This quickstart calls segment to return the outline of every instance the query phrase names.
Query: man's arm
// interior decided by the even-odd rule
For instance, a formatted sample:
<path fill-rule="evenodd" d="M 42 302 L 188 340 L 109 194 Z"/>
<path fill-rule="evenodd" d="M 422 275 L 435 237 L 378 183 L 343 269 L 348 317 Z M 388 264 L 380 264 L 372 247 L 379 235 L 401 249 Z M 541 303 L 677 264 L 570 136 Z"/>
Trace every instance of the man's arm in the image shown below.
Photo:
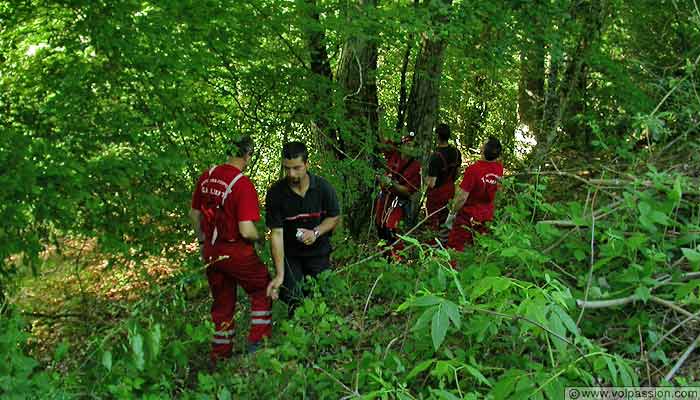
<path fill-rule="evenodd" d="M 268 285 L 267 290 L 267 296 L 271 297 L 274 300 L 278 298 L 278 291 L 284 280 L 284 245 L 283 228 L 271 228 L 271 252 L 276 271 L 276 275 L 275 276 Z"/>
<path fill-rule="evenodd" d="M 201 223 L 202 215 L 200 211 L 196 209 L 190 209 L 189 215 L 195 232 L 199 243 L 202 243 L 205 239 L 204 234 L 201 230 Z"/>
<path fill-rule="evenodd" d="M 457 193 L 456 193 L 452 203 L 452 206 L 445 222 L 446 226 L 451 229 L 452 226 L 458 212 L 463 207 L 466 202 L 468 198 L 470 193 L 465 191 L 460 187 Z"/>
<path fill-rule="evenodd" d="M 451 215 L 456 215 L 466 202 L 468 198 L 470 193 L 463 190 L 460 187 L 458 191 L 455 195 L 450 212 Z"/>
<path fill-rule="evenodd" d="M 253 221 L 239 221 L 238 226 L 239 232 L 244 239 L 251 241 L 256 241 L 260 238 L 256 227 Z"/>

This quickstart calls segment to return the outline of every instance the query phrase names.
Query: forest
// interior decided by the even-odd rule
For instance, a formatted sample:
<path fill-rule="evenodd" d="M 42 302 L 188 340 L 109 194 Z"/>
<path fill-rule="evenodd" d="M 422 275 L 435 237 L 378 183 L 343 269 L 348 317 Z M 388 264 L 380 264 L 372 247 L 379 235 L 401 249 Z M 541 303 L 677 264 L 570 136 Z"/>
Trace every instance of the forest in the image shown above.
<path fill-rule="evenodd" d="M 0 0 L 0 399 L 93 399 L 569 399 L 571 387 L 700 387 L 700 129 L 700 0 L 116 0 Z M 248 134 L 256 145 L 245 171 L 257 192 L 261 214 L 256 252 L 272 276 L 276 275 L 265 206 L 267 190 L 284 175 L 282 147 L 295 140 L 307 144 L 309 172 L 324 178 L 336 191 L 342 219 L 332 234 L 330 269 L 303 283 L 306 295 L 293 313 L 280 299 L 272 302 L 272 334 L 253 355 L 245 351 L 252 302 L 238 289 L 232 357 L 211 368 L 212 296 L 190 216 L 193 193 L 202 172 L 226 161 L 232 140 Z M 426 178 L 439 124 L 447 124 L 462 161 L 457 176 L 482 158 L 482 144 L 494 137 L 502 144 L 503 175 L 498 184 L 493 221 L 463 252 L 447 248 L 426 225 Z M 397 237 L 403 248 L 397 257 L 385 257 L 388 244 L 376 227 L 374 203 L 382 188 L 376 177 L 383 173 L 385 143 L 412 136 L 413 156 L 422 166 L 419 185 Z"/>

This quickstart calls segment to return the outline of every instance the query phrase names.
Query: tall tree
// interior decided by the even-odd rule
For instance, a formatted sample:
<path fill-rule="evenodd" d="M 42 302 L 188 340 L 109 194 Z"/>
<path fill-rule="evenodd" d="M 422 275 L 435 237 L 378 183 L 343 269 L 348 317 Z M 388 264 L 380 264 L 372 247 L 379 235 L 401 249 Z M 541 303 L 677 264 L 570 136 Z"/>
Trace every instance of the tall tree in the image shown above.
<path fill-rule="evenodd" d="M 354 28 L 345 42 L 341 54 L 337 76 L 337 81 L 342 90 L 345 118 L 348 123 L 341 137 L 344 152 L 355 154 L 365 148 L 368 141 L 370 145 L 377 141 L 378 117 L 378 101 L 376 77 L 378 50 L 378 29 L 370 17 L 377 5 L 377 0 L 357 0 L 356 7 L 349 7 L 347 18 L 348 25 Z"/>
<path fill-rule="evenodd" d="M 416 59 L 407 109 L 407 130 L 415 132 L 420 149 L 427 150 L 432 140 L 432 132 L 438 118 L 440 86 L 445 51 L 447 44 L 449 14 L 452 0 L 426 1 L 420 5 L 426 8 L 430 17 L 430 22 L 428 31 L 422 34 L 420 49 Z"/>

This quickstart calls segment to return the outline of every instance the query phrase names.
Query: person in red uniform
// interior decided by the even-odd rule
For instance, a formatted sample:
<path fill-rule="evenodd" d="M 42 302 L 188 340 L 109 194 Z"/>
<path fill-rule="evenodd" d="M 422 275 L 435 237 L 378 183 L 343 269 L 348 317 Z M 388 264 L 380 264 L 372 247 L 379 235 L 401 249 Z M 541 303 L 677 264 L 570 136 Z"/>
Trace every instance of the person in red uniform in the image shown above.
<path fill-rule="evenodd" d="M 258 196 L 252 182 L 243 173 L 253 154 L 253 143 L 250 137 L 245 136 L 232 143 L 226 163 L 218 165 L 202 173 L 193 192 L 190 215 L 202 249 L 204 261 L 208 263 L 206 273 L 213 300 L 211 314 L 215 327 L 212 343 L 211 361 L 214 366 L 218 360 L 232 356 L 232 339 L 234 335 L 234 316 L 237 286 L 241 286 L 251 299 L 251 327 L 248 337 L 248 352 L 255 352 L 263 338 L 271 336 L 271 298 L 267 295 L 271 280 L 267 269 L 257 255 L 253 243 L 260 237 L 254 223 L 260 219 Z M 277 278 L 283 277 L 284 271 L 277 270 Z"/>
<path fill-rule="evenodd" d="M 415 151 L 413 144 L 414 134 L 412 132 L 403 138 L 400 146 L 389 145 L 384 152 L 387 161 L 385 174 L 381 175 L 379 179 L 381 190 L 375 202 L 375 224 L 380 238 L 392 244 L 398 239 L 397 233 L 401 228 L 401 222 L 405 220 L 410 212 L 410 196 L 419 189 L 421 177 L 421 165 L 419 160 L 413 156 Z M 393 247 L 390 255 L 397 258 L 397 252 L 403 249 L 403 242 L 398 242 Z"/>
<path fill-rule="evenodd" d="M 451 134 L 450 128 L 447 124 L 441 123 L 436 127 L 437 142 L 437 150 L 432 154 L 428 164 L 428 172 L 426 182 L 427 189 L 426 206 L 427 212 L 429 217 L 428 222 L 428 228 L 434 231 L 438 231 L 441 225 L 445 222 L 449 212 L 447 205 L 450 200 L 454 197 L 455 191 L 455 183 L 458 171 L 461 165 L 461 153 L 453 146 L 448 144 Z"/>
<path fill-rule="evenodd" d="M 494 201 L 499 181 L 503 174 L 503 166 L 498 159 L 502 148 L 500 142 L 495 137 L 490 137 L 482 148 L 482 159 L 466 168 L 460 187 L 456 195 L 449 215 L 446 221 L 446 225 L 451 228 L 448 239 L 448 247 L 462 252 L 466 245 L 473 245 L 473 233 L 478 232 L 483 234 L 489 232 L 485 223 L 493 220 L 494 212 Z"/>

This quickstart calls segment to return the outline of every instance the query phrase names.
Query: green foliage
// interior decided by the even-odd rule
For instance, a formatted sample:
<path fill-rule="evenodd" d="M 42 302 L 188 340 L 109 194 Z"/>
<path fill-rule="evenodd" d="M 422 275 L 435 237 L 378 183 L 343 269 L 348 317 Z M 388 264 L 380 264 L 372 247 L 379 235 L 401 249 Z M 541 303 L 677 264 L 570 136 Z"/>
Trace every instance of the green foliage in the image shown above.
<path fill-rule="evenodd" d="M 24 330 L 25 325 L 21 318 L 11 310 L 1 307 L 2 312 L 0 320 L 0 352 L 2 356 L 2 362 L 0 366 L 0 396 L 5 399 L 46 398 L 61 398 L 65 395 L 59 386 L 60 380 L 58 373 L 52 373 L 38 369 L 39 363 L 26 354 L 26 342 L 29 336 Z M 66 350 L 58 350 L 55 358 L 58 359 L 64 356 Z"/>
<path fill-rule="evenodd" d="M 699 107 L 697 76 L 700 15 L 692 2 L 558 1 L 367 2 L 311 1 L 100 2 L 82 0 L 56 3 L 0 1 L 0 271 L 0 303 L 19 292 L 18 277 L 41 273 L 42 252 L 67 237 L 96 238 L 99 253 L 136 259 L 147 254 L 176 256 L 180 274 L 162 283 L 151 282 L 139 299 L 87 328 L 82 352 L 69 340 L 50 350 L 52 361 L 29 357 L 27 328 L 15 314 L 1 320 L 0 394 L 4 397 L 193 398 L 430 398 L 559 399 L 565 386 L 600 384 L 633 385 L 646 382 L 644 358 L 662 369 L 670 365 L 684 338 L 661 339 L 671 326 L 659 299 L 685 307 L 700 306 L 700 283 L 687 274 L 700 271 L 697 134 Z M 334 237 L 336 272 L 321 276 L 294 317 L 285 321 L 283 309 L 275 308 L 275 337 L 254 357 L 239 356 L 215 373 L 204 372 L 212 325 L 207 322 L 206 285 L 199 262 L 181 250 L 192 238 L 186 217 L 192 185 L 200 172 L 223 160 L 231 135 L 251 132 L 258 146 L 248 172 L 261 194 L 280 175 L 279 152 L 282 142 L 298 139 L 309 143 L 312 168 L 336 186 L 348 219 Z M 445 41 L 444 59 L 433 66 L 441 71 L 438 118 L 451 124 L 457 145 L 471 160 L 485 137 L 495 134 L 505 145 L 504 160 L 513 177 L 506 178 L 491 232 L 462 254 L 427 247 L 408 235 L 406 264 L 359 260 L 378 249 L 366 236 L 380 136 L 394 137 L 402 78 L 410 84 L 427 39 Z M 526 94 L 536 99 L 532 130 L 557 173 L 526 178 L 519 174 L 514 131 L 523 121 L 521 100 Z M 361 42 L 376 44 L 378 53 L 359 69 L 363 83 L 376 82 L 377 98 L 368 104 L 338 79 L 344 53 Z M 322 32 L 330 77 L 313 70 L 316 55 L 309 43 Z M 576 302 L 629 298 L 633 300 L 622 308 L 580 311 Z M 375 122 L 370 115 L 352 116 L 356 104 L 381 112 Z M 239 312 L 238 326 L 246 328 L 245 312 Z M 588 157 L 584 165 L 576 165 L 576 154 Z M 269 265 L 271 256 L 265 247 L 260 254 Z M 408 51 L 406 75 L 400 74 Z M 529 61 L 542 69 L 529 71 Z"/>

